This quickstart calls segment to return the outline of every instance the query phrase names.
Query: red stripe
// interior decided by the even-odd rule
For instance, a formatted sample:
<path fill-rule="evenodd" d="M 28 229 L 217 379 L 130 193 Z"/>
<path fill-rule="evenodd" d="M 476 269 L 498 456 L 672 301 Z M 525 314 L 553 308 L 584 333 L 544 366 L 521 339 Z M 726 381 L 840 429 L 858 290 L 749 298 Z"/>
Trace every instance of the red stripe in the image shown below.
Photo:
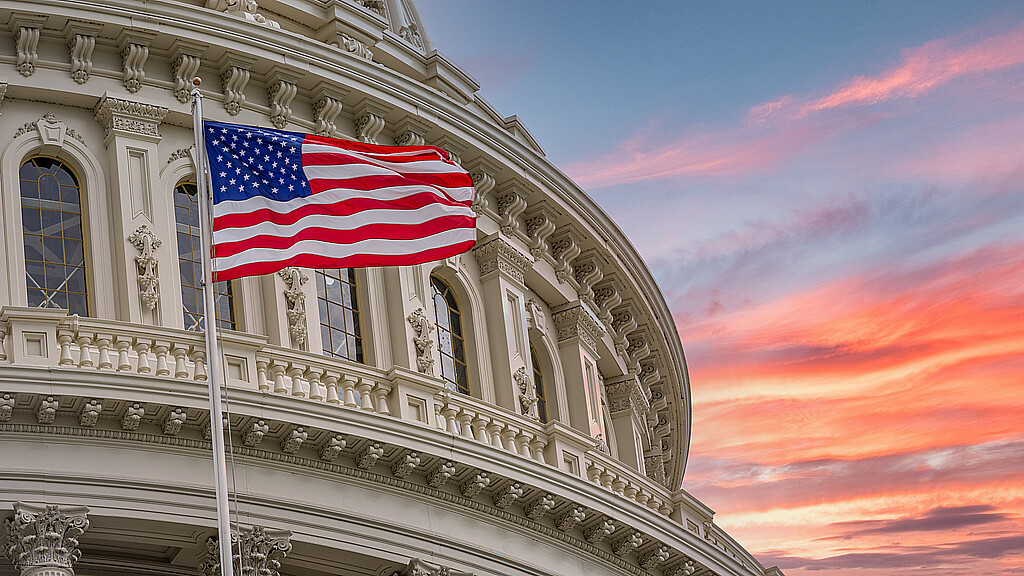
<path fill-rule="evenodd" d="M 436 187 L 459 188 L 472 186 L 472 181 L 466 174 L 411 174 L 402 176 L 396 175 L 374 175 L 343 179 L 323 178 L 309 178 L 311 192 L 315 194 L 329 189 L 338 188 L 361 190 L 373 190 L 389 187 L 422 185 Z"/>
<path fill-rule="evenodd" d="M 374 154 L 343 150 L 339 150 L 335 152 L 325 151 L 307 151 L 302 154 L 303 163 L 309 165 L 329 165 L 345 163 L 372 163 L 376 161 L 387 163 L 393 163 L 430 162 L 447 164 L 434 149 L 416 154 L 408 154 L 400 155 Z M 339 159 L 346 159 L 348 162 L 340 162 Z M 458 166 L 450 165 L 454 169 L 458 169 Z"/>
<path fill-rule="evenodd" d="M 436 194 L 424 192 L 392 200 L 382 200 L 367 198 L 355 198 L 330 204 L 300 204 L 294 209 L 288 212 L 281 213 L 268 209 L 261 209 L 250 212 L 228 214 L 214 218 L 214 230 L 248 227 L 263 222 L 269 222 L 281 225 L 292 224 L 309 215 L 348 216 L 362 211 L 376 209 L 401 209 L 412 210 L 433 204 L 440 204 L 456 207 L 465 207 L 466 204 L 438 198 Z"/>
<path fill-rule="evenodd" d="M 382 154 L 397 153 L 415 151 L 432 151 L 442 156 L 446 161 L 450 161 L 449 154 L 444 150 L 438 147 L 429 145 L 421 146 L 390 146 L 371 144 L 355 141 L 339 139 L 307 134 L 304 140 L 308 142 L 330 146 L 344 150 L 348 150 L 368 154 Z"/>
<path fill-rule="evenodd" d="M 229 257 L 253 248 L 286 249 L 303 240 L 315 240 L 343 245 L 369 239 L 408 240 L 418 240 L 444 231 L 462 228 L 475 229 L 475 219 L 468 216 L 453 215 L 439 217 L 419 224 L 399 224 L 381 223 L 369 224 L 350 230 L 339 230 L 330 228 L 314 227 L 305 228 L 291 236 L 285 237 L 273 235 L 260 235 L 232 242 L 218 242 L 215 248 L 215 255 L 219 257 Z"/>
<path fill-rule="evenodd" d="M 260 262 L 242 265 L 223 271 L 214 271 L 213 276 L 214 281 L 228 280 L 253 275 L 271 274 L 289 266 L 296 266 L 316 269 L 323 268 L 336 268 L 382 266 L 403 266 L 435 261 L 466 252 L 475 244 L 475 239 L 459 243 L 410 254 L 390 255 L 366 255 L 358 254 L 339 259 L 322 256 L 303 254 L 282 261 Z"/>

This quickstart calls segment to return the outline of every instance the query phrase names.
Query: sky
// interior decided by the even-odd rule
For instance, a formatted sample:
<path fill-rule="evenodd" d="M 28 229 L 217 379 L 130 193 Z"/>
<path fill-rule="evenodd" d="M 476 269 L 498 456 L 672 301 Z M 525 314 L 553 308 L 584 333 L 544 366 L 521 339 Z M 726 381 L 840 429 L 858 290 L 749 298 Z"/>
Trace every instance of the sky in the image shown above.
<path fill-rule="evenodd" d="M 716 510 L 716 521 L 767 566 L 778 565 L 789 575 L 864 576 L 961 573 L 984 576 L 1024 574 L 1024 3 L 1017 1 L 740 1 L 417 0 L 434 44 L 481 83 L 480 94 L 504 115 L 517 115 L 547 151 L 548 158 L 581 185 L 619 225 L 651 268 L 669 304 L 686 353 L 693 401 L 692 441 L 683 487 Z"/>

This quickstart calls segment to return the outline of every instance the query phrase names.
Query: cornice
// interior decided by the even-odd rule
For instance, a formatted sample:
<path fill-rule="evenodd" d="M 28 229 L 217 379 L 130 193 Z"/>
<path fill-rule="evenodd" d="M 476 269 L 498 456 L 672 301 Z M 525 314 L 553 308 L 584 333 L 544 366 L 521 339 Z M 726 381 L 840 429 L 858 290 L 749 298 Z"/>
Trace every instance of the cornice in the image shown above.
<path fill-rule="evenodd" d="M 533 266 L 533 259 L 521 251 L 499 235 L 493 235 L 479 242 L 473 250 L 479 266 L 481 280 L 486 280 L 495 274 L 499 274 L 516 282 L 525 288 L 525 274 Z"/>

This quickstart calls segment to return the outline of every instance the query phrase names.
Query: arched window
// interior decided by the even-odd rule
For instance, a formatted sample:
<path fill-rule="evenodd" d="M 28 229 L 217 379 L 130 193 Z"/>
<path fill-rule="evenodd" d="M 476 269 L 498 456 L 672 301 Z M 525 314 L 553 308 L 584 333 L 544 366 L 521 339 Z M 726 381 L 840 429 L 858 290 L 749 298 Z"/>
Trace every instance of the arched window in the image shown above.
<path fill-rule="evenodd" d="M 471 393 L 466 355 L 465 339 L 462 324 L 462 314 L 454 294 L 449 285 L 433 274 L 430 278 L 432 288 L 434 307 L 438 336 L 438 348 L 441 358 L 441 376 L 453 390 L 466 394 Z"/>
<path fill-rule="evenodd" d="M 536 350 L 531 343 L 530 348 L 531 360 L 533 372 L 533 379 L 537 400 L 537 413 L 540 421 L 547 422 L 547 402 L 544 381 L 544 376 L 541 364 Z"/>
<path fill-rule="evenodd" d="M 203 276 L 201 231 L 197 187 L 191 183 L 182 183 L 175 187 L 174 196 L 176 231 L 183 306 L 184 326 L 186 330 L 201 330 L 204 325 L 204 308 L 205 303 L 201 283 Z M 217 326 L 222 329 L 234 330 L 236 326 L 232 288 L 230 280 L 214 283 Z"/>
<path fill-rule="evenodd" d="M 80 186 L 73 172 L 61 161 L 45 157 L 36 157 L 25 162 L 20 169 L 20 189 L 25 251 L 25 262 L 28 292 L 28 305 L 38 307 L 62 308 L 81 316 L 88 316 L 89 312 Z"/>
<path fill-rule="evenodd" d="M 315 271 L 318 300 L 323 353 L 328 356 L 363 362 L 363 352 L 355 270 L 351 268 L 320 270 Z"/>

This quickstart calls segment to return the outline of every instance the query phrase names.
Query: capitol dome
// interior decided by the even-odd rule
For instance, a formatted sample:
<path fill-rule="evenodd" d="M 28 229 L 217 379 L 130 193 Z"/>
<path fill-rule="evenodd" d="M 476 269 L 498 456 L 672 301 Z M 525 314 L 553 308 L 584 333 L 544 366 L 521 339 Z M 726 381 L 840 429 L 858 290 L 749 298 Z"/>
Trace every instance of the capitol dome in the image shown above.
<path fill-rule="evenodd" d="M 670 312 L 646 265 L 615 224 L 582 190 L 545 159 L 544 150 L 516 116 L 502 116 L 480 96 L 478 83 L 437 50 L 412 0 L 136 0 L 0 2 L 0 223 L 0 517 L 5 517 L 0 576 L 219 575 L 201 276 L 194 139 L 189 100 L 192 77 L 200 77 L 207 119 L 393 145 L 437 145 L 471 174 L 476 192 L 477 243 L 470 253 L 411 267 L 319 270 L 297 268 L 218 284 L 217 316 L 224 354 L 227 435 L 233 521 L 242 549 L 235 569 L 259 576 L 620 575 L 641 576 L 774 575 L 714 523 L 712 510 L 681 489 L 690 438 L 690 392 L 683 352 Z"/>

